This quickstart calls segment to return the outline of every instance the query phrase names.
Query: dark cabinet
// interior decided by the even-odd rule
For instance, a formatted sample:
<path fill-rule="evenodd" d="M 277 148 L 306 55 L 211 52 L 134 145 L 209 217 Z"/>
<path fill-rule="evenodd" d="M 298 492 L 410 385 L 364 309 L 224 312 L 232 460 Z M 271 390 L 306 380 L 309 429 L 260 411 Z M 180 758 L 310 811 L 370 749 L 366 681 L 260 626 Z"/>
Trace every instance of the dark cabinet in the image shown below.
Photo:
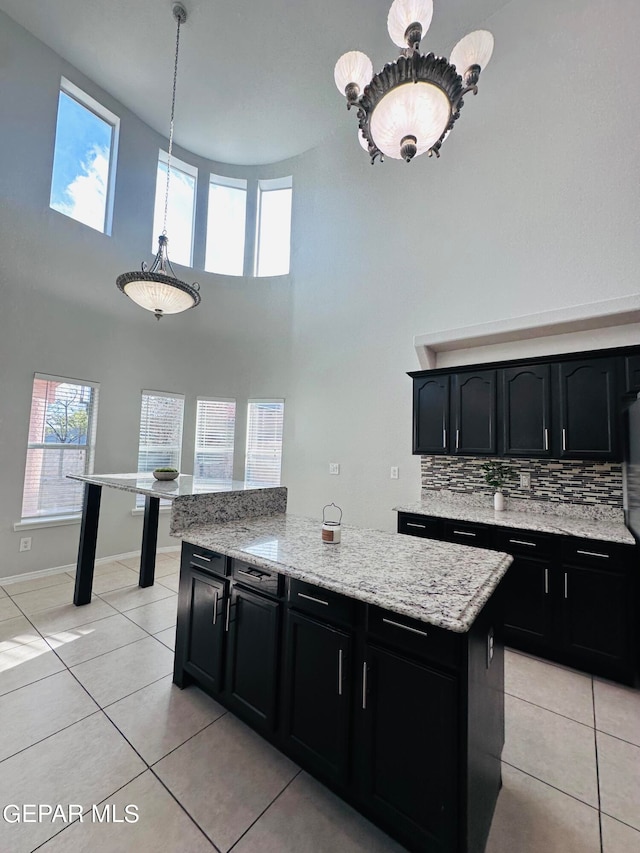
<path fill-rule="evenodd" d="M 635 394 L 640 393 L 640 355 L 634 355 L 625 357 L 625 392 Z"/>
<path fill-rule="evenodd" d="M 618 401 L 616 386 L 616 361 L 612 358 L 600 358 L 566 362 L 559 365 L 559 384 L 560 458 L 615 460 L 619 458 Z"/>
<path fill-rule="evenodd" d="M 516 556 L 503 582 L 505 622 L 505 642 L 527 651 L 544 653 L 550 646 L 553 638 L 552 573 L 552 565 L 550 561 L 520 556 Z"/>
<path fill-rule="evenodd" d="M 457 373 L 452 376 L 452 418 L 454 431 L 452 452 L 456 454 L 474 454 L 483 455 L 496 453 L 496 370 Z"/>
<path fill-rule="evenodd" d="M 231 594 L 226 663 L 227 674 L 226 687 L 228 703 L 238 714 L 258 729 L 274 730 L 276 725 L 278 654 L 281 603 L 236 586 Z"/>
<path fill-rule="evenodd" d="M 456 678 L 405 657 L 370 644 L 365 647 L 364 679 L 362 701 L 362 724 L 365 747 L 361 768 L 364 800 L 387 821 L 412 838 L 420 849 L 445 851 L 457 849 L 458 810 L 456 793 L 458 781 L 458 707 Z"/>
<path fill-rule="evenodd" d="M 351 637 L 348 633 L 289 609 L 287 623 L 285 658 L 285 680 L 284 737 L 290 752 L 330 782 L 346 783 L 349 772 L 349 735 L 351 700 Z"/>
<path fill-rule="evenodd" d="M 413 387 L 413 454 L 435 454 L 448 452 L 449 446 L 449 375 L 436 375 L 415 380 Z"/>
<path fill-rule="evenodd" d="M 503 443 L 502 450 L 505 455 L 518 456 L 551 456 L 551 400 L 550 367 L 547 363 L 507 368 L 501 371 L 502 381 L 502 413 Z"/>
<path fill-rule="evenodd" d="M 225 631 L 228 602 L 227 593 L 227 582 L 191 568 L 188 577 L 188 587 L 186 592 L 188 599 L 188 630 L 186 640 L 186 659 L 183 667 L 189 674 L 195 677 L 214 694 L 220 693 L 223 688 L 223 662 Z"/>

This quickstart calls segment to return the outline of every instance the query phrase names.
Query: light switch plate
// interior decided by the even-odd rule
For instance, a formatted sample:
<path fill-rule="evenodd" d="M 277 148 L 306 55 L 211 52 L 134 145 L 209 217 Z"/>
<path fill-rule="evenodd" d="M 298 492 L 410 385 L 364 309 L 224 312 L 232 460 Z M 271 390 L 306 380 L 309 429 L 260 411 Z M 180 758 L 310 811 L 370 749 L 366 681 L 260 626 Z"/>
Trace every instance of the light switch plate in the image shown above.
<path fill-rule="evenodd" d="M 531 476 L 529 472 L 520 472 L 520 489 L 531 489 Z"/>
<path fill-rule="evenodd" d="M 393 479 L 398 479 L 399 477 L 399 470 L 398 466 L 391 466 L 390 471 L 390 478 Z"/>
<path fill-rule="evenodd" d="M 329 463 L 329 473 L 332 475 L 339 475 L 340 473 L 340 464 L 338 463 Z"/>

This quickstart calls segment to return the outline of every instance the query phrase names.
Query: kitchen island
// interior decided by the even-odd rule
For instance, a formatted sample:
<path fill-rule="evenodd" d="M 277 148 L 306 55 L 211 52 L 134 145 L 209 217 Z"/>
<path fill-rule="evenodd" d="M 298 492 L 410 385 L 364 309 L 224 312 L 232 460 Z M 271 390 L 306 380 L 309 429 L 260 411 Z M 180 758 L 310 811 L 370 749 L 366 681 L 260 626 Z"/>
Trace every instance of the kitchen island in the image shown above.
<path fill-rule="evenodd" d="M 280 749 L 411 850 L 465 853 L 483 851 L 500 785 L 500 758 L 504 737 L 502 620 L 499 584 L 512 559 L 508 555 L 440 542 L 423 541 L 378 531 L 343 527 L 341 544 L 322 543 L 319 521 L 280 514 L 220 524 L 207 524 L 173 532 L 183 538 L 174 680 L 180 688 L 194 681 Z"/>

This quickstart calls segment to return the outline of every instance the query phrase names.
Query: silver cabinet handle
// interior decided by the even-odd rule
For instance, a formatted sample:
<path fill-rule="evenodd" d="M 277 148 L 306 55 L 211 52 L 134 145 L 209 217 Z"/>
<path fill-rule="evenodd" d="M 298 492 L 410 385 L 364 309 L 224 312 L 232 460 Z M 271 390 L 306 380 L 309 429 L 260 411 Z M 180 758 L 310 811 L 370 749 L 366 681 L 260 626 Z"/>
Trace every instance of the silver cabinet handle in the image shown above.
<path fill-rule="evenodd" d="M 341 696 L 342 694 L 343 670 L 343 650 L 339 648 L 338 655 L 338 695 Z"/>
<path fill-rule="evenodd" d="M 605 553 L 601 553 L 583 550 L 576 549 L 576 553 L 581 555 L 588 556 L 596 557 L 605 559 L 609 559 L 610 555 Z"/>
<path fill-rule="evenodd" d="M 444 427 L 443 429 L 443 448 L 446 449 L 447 445 L 447 431 Z"/>
<path fill-rule="evenodd" d="M 549 572 L 548 568 L 545 568 L 544 573 L 544 590 L 545 594 L 549 594 Z"/>
<path fill-rule="evenodd" d="M 366 711 L 367 693 L 367 665 L 366 660 L 363 664 L 362 689 L 362 709 Z"/>
<path fill-rule="evenodd" d="M 568 576 L 567 572 L 564 572 L 564 598 L 568 600 Z"/>
<path fill-rule="evenodd" d="M 463 531 L 454 529 L 453 532 L 454 534 L 459 535 L 472 537 L 476 537 L 477 534 L 472 532 Z"/>
<path fill-rule="evenodd" d="M 302 598 L 328 607 L 329 602 L 314 597 L 309 595 L 298 592 L 297 595 Z"/>
<path fill-rule="evenodd" d="M 460 430 L 458 429 L 456 429 L 456 450 L 459 449 Z"/>
<path fill-rule="evenodd" d="M 548 428 L 544 428 L 544 447 L 545 451 L 549 451 L 549 432 Z"/>
<path fill-rule="evenodd" d="M 211 558 L 194 552 L 193 556 L 206 562 L 211 562 Z"/>
<path fill-rule="evenodd" d="M 509 539 L 508 541 L 513 544 L 523 545 L 526 546 L 533 547 L 533 548 L 537 547 L 537 543 L 534 543 L 522 540 L 514 539 Z"/>
<path fill-rule="evenodd" d="M 258 574 L 245 571 L 238 569 L 236 573 L 240 575 L 246 576 L 254 580 L 262 581 L 266 577 L 270 577 L 270 575 L 263 573 Z"/>
<path fill-rule="evenodd" d="M 409 626 L 403 624 L 387 618 L 383 617 L 382 622 L 391 625 L 395 627 L 403 629 L 410 632 L 424 636 L 428 636 L 428 632 Z"/>
<path fill-rule="evenodd" d="M 424 524 L 415 523 L 411 522 L 406 522 L 406 526 L 409 527 L 419 528 L 422 529 L 426 529 L 426 525 Z"/>
<path fill-rule="evenodd" d="M 562 428 L 562 450 L 565 451 L 566 449 L 566 428 Z"/>
<path fill-rule="evenodd" d="M 212 624 L 216 626 L 217 618 L 218 595 L 218 592 L 214 590 L 214 596 L 213 613 Z"/>
<path fill-rule="evenodd" d="M 230 596 L 227 600 L 226 618 L 225 625 L 225 632 L 229 632 L 230 618 L 231 599 Z"/>

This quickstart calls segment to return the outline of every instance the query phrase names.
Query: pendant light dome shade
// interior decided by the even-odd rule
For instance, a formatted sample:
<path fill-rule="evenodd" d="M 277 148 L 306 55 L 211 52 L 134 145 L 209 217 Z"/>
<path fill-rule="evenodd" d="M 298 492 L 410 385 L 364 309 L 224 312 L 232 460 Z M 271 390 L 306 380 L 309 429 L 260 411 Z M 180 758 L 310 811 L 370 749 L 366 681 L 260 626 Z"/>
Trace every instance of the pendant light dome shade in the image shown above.
<path fill-rule="evenodd" d="M 407 30 L 410 25 L 416 23 L 420 24 L 421 28 L 420 38 L 424 37 L 430 26 L 433 14 L 433 0 L 394 0 L 388 14 L 387 25 L 389 34 L 393 42 L 401 48 L 407 47 Z"/>
<path fill-rule="evenodd" d="M 436 143 L 449 124 L 451 113 L 450 101 L 440 87 L 426 82 L 409 82 L 391 90 L 377 105 L 372 113 L 370 121 L 370 131 L 377 147 L 384 155 L 394 159 L 406 159 L 403 149 L 403 141 L 412 137 L 416 148 L 412 156 L 418 155 L 426 152 Z"/>

